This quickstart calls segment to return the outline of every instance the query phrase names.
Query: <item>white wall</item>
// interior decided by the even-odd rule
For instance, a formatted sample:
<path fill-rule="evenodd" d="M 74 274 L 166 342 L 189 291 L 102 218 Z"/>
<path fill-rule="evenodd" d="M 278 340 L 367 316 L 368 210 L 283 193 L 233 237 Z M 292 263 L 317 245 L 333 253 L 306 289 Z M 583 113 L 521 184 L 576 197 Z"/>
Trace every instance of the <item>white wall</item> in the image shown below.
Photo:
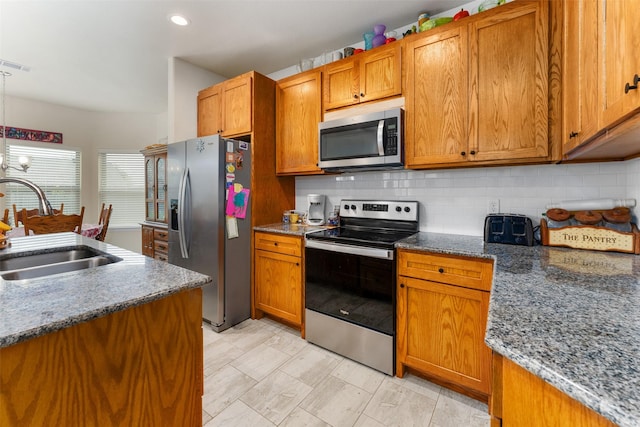
<path fill-rule="evenodd" d="M 177 58 L 169 58 L 168 64 L 169 68 L 168 95 L 168 111 L 169 123 L 168 142 L 174 142 L 196 137 L 197 133 L 197 96 L 199 91 L 222 81 L 226 80 L 226 78 Z"/>
<path fill-rule="evenodd" d="M 147 146 L 158 142 L 158 136 L 166 133 L 166 124 L 162 130 L 162 122 L 157 115 L 128 113 L 101 113 L 85 111 L 32 100 L 7 96 L 6 101 L 6 119 L 7 125 L 25 128 L 61 132 L 63 136 L 63 145 L 45 143 L 25 142 L 25 145 L 39 146 L 49 148 L 78 148 L 82 154 L 81 174 L 82 172 L 81 204 L 85 206 L 85 222 L 97 222 L 99 215 L 98 178 L 98 149 L 127 150 L 139 150 Z M 130 250 L 140 252 L 141 248 L 140 228 L 120 230 L 110 225 L 107 241 Z M 28 172 L 24 175 L 28 180 Z M 6 143 L 12 143 L 9 138 Z"/>
<path fill-rule="evenodd" d="M 537 224 L 546 210 L 546 205 L 553 202 L 595 198 L 634 198 L 640 202 L 640 158 L 624 162 L 615 162 L 472 168 L 443 170 L 367 172 L 329 176 L 296 177 L 296 210 L 307 211 L 306 194 L 318 193 L 327 195 L 327 212 L 331 212 L 342 198 L 416 200 L 420 202 L 420 231 L 439 232 L 481 236 L 489 199 L 496 198 L 500 200 L 500 212 L 526 214 Z M 636 220 L 639 208 L 635 208 Z"/>

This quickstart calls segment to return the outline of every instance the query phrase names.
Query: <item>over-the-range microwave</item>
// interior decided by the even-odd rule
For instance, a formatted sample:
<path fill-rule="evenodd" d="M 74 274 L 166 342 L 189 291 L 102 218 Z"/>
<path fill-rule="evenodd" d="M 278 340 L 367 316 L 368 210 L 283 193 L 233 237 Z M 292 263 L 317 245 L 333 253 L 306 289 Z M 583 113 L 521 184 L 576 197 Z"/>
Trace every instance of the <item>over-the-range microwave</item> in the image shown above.
<path fill-rule="evenodd" d="M 403 167 L 403 111 L 400 107 L 395 109 L 342 118 L 323 122 L 319 124 L 319 160 L 318 165 L 321 169 L 331 171 L 368 170 L 383 169 L 397 169 Z"/>

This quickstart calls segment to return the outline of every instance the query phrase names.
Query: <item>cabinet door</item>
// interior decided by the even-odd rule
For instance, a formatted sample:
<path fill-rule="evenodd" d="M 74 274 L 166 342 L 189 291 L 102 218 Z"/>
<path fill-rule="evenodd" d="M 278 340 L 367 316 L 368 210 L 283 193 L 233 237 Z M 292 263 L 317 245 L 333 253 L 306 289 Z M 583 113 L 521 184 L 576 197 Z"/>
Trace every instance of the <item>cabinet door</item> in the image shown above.
<path fill-rule="evenodd" d="M 325 111 L 336 108 L 357 104 L 359 103 L 359 86 L 358 79 L 359 70 L 357 58 L 354 57 L 325 65 L 322 72 L 323 76 L 323 106 Z"/>
<path fill-rule="evenodd" d="M 225 81 L 222 94 L 223 116 L 222 136 L 232 136 L 250 133 L 252 129 L 252 78 L 244 75 Z"/>
<path fill-rule="evenodd" d="M 468 48 L 466 27 L 460 26 L 452 30 L 440 32 L 433 35 L 412 36 L 412 42 L 406 44 L 404 60 L 407 73 L 407 87 L 405 93 L 405 159 L 407 167 L 419 167 L 434 164 L 462 162 L 466 160 L 468 139 Z"/>
<path fill-rule="evenodd" d="M 562 80 L 563 96 L 563 127 L 562 137 L 563 155 L 596 134 L 598 130 L 598 50 L 597 28 L 592 24 L 598 21 L 598 0 L 585 0 L 581 1 L 564 1 L 563 17 L 564 27 Z"/>
<path fill-rule="evenodd" d="M 640 106 L 640 86 L 625 93 L 625 88 L 627 84 L 634 86 L 634 76 L 640 76 L 640 8 L 637 0 L 602 0 L 602 16 L 598 24 L 598 28 L 602 52 L 601 56 L 602 72 L 601 79 L 603 85 L 602 98 L 601 128 L 611 125 Z"/>
<path fill-rule="evenodd" d="M 146 226 L 142 226 L 141 230 L 142 236 L 142 254 L 146 256 L 153 257 L 154 255 L 154 228 Z"/>
<path fill-rule="evenodd" d="M 391 44 L 375 48 L 359 58 L 359 92 L 360 102 L 367 102 L 401 94 L 401 47 L 400 43 L 392 43 Z"/>
<path fill-rule="evenodd" d="M 490 160 L 544 158 L 548 156 L 548 1 L 534 2 L 516 2 L 502 6 L 484 19 L 479 17 L 470 24 L 470 160 Z"/>
<path fill-rule="evenodd" d="M 151 221 L 155 221 L 155 180 L 156 182 L 155 173 L 155 156 L 145 156 L 145 219 Z"/>
<path fill-rule="evenodd" d="M 321 97 L 321 72 L 317 70 L 312 70 L 278 82 L 276 92 L 276 173 L 281 174 L 307 174 L 322 173 L 317 165 L 318 161 L 318 123 L 322 120 Z"/>
<path fill-rule="evenodd" d="M 223 127 L 222 118 L 222 85 L 217 85 L 200 92 L 198 96 L 198 135 L 199 137 L 217 134 L 221 133 Z"/>
<path fill-rule="evenodd" d="M 154 195 L 155 199 L 154 203 L 155 207 L 155 220 L 159 222 L 167 222 L 166 211 L 167 211 L 166 198 L 167 191 L 166 174 L 166 154 L 162 154 L 155 157 L 155 170 L 156 174 L 155 191 Z"/>
<path fill-rule="evenodd" d="M 255 285 L 255 304 L 256 308 L 297 325 L 302 325 L 302 273 L 301 258 L 262 250 L 256 250 L 254 263 Z"/>
<path fill-rule="evenodd" d="M 405 365 L 444 380 L 487 395 L 490 388 L 490 376 L 491 350 L 484 344 L 489 298 L 489 292 L 482 291 L 400 276 L 398 280 L 397 305 L 398 332 L 397 341 L 397 372 L 401 375 Z"/>

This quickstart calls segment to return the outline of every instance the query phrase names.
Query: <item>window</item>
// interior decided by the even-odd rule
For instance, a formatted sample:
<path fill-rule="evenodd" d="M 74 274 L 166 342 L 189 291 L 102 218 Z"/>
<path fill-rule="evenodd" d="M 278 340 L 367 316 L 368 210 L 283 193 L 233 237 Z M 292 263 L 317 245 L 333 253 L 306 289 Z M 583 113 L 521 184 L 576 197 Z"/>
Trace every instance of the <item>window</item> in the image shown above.
<path fill-rule="evenodd" d="M 53 208 L 58 208 L 64 202 L 64 213 L 79 213 L 81 208 L 80 203 L 80 176 L 81 154 L 79 150 L 71 149 L 45 148 L 7 144 L 7 155 L 10 165 L 18 165 L 18 157 L 24 155 L 31 156 L 32 160 L 31 166 L 26 173 L 9 168 L 6 172 L 7 177 L 21 178 L 30 180 L 42 189 Z M 18 209 L 24 208 L 31 209 L 39 207 L 39 200 L 32 190 L 22 185 L 16 184 L 5 184 L 12 187 L 5 196 L 5 205 L 10 211 L 10 222 L 14 225 L 12 205 L 16 205 Z"/>
<path fill-rule="evenodd" d="M 107 207 L 110 203 L 113 207 L 109 226 L 136 226 L 145 219 L 144 166 L 144 156 L 138 152 L 99 152 L 99 192 L 100 204 L 104 203 Z"/>

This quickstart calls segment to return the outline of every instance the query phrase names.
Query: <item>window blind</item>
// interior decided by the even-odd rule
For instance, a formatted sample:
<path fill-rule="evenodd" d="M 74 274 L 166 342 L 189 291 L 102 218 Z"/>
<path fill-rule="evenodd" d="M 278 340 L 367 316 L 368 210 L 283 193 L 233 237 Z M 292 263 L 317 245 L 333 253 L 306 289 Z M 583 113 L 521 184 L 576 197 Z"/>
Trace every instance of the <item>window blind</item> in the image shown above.
<path fill-rule="evenodd" d="M 31 156 L 32 160 L 31 166 L 26 173 L 9 168 L 6 172 L 6 177 L 23 178 L 31 181 L 42 189 L 53 208 L 59 209 L 60 205 L 64 202 L 64 213 L 80 213 L 80 195 L 81 185 L 80 181 L 81 161 L 81 154 L 79 150 L 71 149 L 45 148 L 7 144 L 7 155 L 10 165 L 17 166 L 19 156 Z M 18 209 L 24 208 L 28 209 L 39 208 L 38 198 L 32 190 L 20 184 L 8 183 L 9 189 L 5 197 L 5 205 L 10 211 L 10 222 L 14 225 L 12 205 L 15 204 Z"/>
<path fill-rule="evenodd" d="M 113 152 L 101 151 L 99 155 L 99 189 L 100 203 L 111 204 L 113 208 L 110 220 L 110 226 L 136 226 L 145 219 L 144 166 L 144 156 L 138 152 Z"/>

